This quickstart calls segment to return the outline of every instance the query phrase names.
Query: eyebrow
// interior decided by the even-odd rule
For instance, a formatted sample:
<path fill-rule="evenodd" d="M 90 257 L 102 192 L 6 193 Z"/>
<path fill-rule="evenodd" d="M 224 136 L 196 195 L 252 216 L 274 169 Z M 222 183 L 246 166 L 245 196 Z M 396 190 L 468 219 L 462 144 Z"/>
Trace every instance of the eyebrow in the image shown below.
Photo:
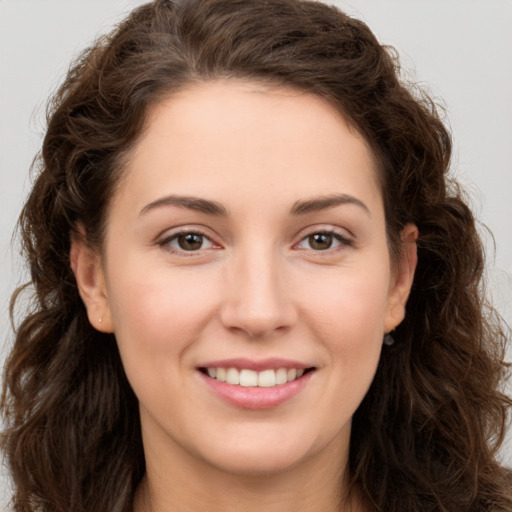
<path fill-rule="evenodd" d="M 175 206 L 204 213 L 209 215 L 220 216 L 226 216 L 228 211 L 219 203 L 201 198 L 189 196 L 170 195 L 156 200 L 148 204 L 141 210 L 140 215 L 144 214 L 151 210 L 161 207 L 168 206 Z"/>
<path fill-rule="evenodd" d="M 167 206 L 175 206 L 215 216 L 227 216 L 227 209 L 219 203 L 214 201 L 192 196 L 169 195 L 151 202 L 141 210 L 140 216 L 152 210 Z M 335 207 L 341 205 L 351 204 L 360 207 L 371 217 L 370 209 L 360 200 L 348 194 L 332 194 L 334 195 L 321 196 L 306 200 L 302 200 L 295 202 L 290 211 L 290 215 L 297 216 L 320 211 Z"/>
<path fill-rule="evenodd" d="M 322 196 L 302 201 L 295 202 L 290 212 L 291 216 L 300 215 L 316 212 L 335 207 L 336 206 L 349 204 L 357 206 L 361 208 L 371 217 L 371 212 L 365 203 L 353 196 L 346 194 L 334 194 L 332 195 Z"/>

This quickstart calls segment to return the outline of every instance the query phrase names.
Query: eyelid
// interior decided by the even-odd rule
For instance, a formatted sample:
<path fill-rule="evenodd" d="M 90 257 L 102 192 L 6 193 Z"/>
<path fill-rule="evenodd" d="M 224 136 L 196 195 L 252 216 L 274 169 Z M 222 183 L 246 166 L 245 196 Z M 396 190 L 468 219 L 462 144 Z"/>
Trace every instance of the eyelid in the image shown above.
<path fill-rule="evenodd" d="M 189 256 L 193 256 L 210 249 L 219 249 L 223 248 L 221 244 L 216 241 L 214 236 L 208 233 L 210 230 L 200 225 L 188 225 L 184 226 L 179 226 L 166 230 L 156 238 L 155 244 L 162 247 L 167 246 L 169 252 L 181 255 Z M 301 230 L 295 238 L 299 240 L 293 244 L 293 248 L 298 248 L 297 246 L 310 236 L 317 234 L 328 234 L 333 236 L 339 243 L 334 247 L 323 250 L 303 249 L 317 253 L 328 253 L 333 251 L 340 247 L 355 247 L 355 237 L 346 229 L 326 224 L 310 226 Z M 169 244 L 173 240 L 182 235 L 190 234 L 191 233 L 197 234 L 208 240 L 213 246 L 203 249 L 199 249 L 195 251 L 189 251 L 171 248 Z"/>
<path fill-rule="evenodd" d="M 318 253 L 327 253 L 335 250 L 340 247 L 355 247 L 355 237 L 345 229 L 340 228 L 330 225 L 331 226 L 321 225 L 311 226 L 301 231 L 297 237 L 299 239 L 293 246 L 295 249 L 301 243 L 309 237 L 316 234 L 326 234 L 331 235 L 340 243 L 334 247 L 323 250 L 303 249 L 304 250 L 312 251 Z"/>
<path fill-rule="evenodd" d="M 163 248 L 167 248 L 170 253 L 185 256 L 192 256 L 197 255 L 207 250 L 214 249 L 218 249 L 222 248 L 221 244 L 215 241 L 211 235 L 206 233 L 207 230 L 203 227 L 199 226 L 182 226 L 174 228 L 165 231 L 157 237 L 155 244 Z M 197 234 L 208 240 L 213 246 L 193 251 L 188 251 L 170 246 L 170 242 L 176 239 L 180 236 L 189 234 Z"/>

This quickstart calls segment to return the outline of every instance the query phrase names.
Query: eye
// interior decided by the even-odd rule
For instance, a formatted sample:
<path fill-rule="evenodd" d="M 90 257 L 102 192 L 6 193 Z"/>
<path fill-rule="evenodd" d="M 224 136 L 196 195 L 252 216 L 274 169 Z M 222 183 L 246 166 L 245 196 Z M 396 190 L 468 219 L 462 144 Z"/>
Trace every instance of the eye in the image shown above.
<path fill-rule="evenodd" d="M 316 251 L 323 251 L 335 248 L 342 245 L 346 245 L 350 246 L 353 245 L 352 241 L 341 234 L 331 231 L 320 231 L 322 232 L 311 233 L 300 241 L 297 247 L 301 249 L 306 249 Z"/>
<path fill-rule="evenodd" d="M 181 232 L 166 238 L 159 242 L 159 245 L 167 248 L 173 252 L 193 252 L 213 248 L 214 244 L 208 237 L 201 233 L 197 232 Z"/>

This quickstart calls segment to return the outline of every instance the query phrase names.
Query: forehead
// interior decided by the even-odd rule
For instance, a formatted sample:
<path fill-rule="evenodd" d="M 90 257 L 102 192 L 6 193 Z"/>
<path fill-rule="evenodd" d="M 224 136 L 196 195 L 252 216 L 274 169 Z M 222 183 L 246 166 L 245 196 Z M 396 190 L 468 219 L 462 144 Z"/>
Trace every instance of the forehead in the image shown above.
<path fill-rule="evenodd" d="M 239 80 L 221 80 L 192 86 L 173 94 L 156 104 L 149 110 L 144 129 L 128 158 L 121 188 L 131 188 L 141 201 L 150 201 L 156 193 L 165 191 L 173 194 L 216 195 L 216 199 L 234 201 L 233 189 L 241 199 L 266 187 L 266 198 L 279 197 L 282 202 L 293 202 L 300 196 L 318 195 L 336 192 L 380 196 L 374 157 L 366 141 L 329 102 L 320 97 L 289 88 L 268 86 Z"/>

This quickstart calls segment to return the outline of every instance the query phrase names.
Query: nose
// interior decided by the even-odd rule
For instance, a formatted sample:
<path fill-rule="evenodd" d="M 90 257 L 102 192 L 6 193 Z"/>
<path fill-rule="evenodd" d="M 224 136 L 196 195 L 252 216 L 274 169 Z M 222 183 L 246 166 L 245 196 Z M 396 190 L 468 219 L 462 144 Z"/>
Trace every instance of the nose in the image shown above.
<path fill-rule="evenodd" d="M 220 313 L 221 321 L 226 328 L 232 331 L 242 332 L 251 339 L 260 339 L 279 332 L 285 332 L 293 325 L 297 318 L 297 312 L 290 294 L 290 288 L 286 278 L 287 274 L 284 263 L 279 256 L 269 249 L 238 255 L 230 266 L 226 277 L 228 284 Z"/>

